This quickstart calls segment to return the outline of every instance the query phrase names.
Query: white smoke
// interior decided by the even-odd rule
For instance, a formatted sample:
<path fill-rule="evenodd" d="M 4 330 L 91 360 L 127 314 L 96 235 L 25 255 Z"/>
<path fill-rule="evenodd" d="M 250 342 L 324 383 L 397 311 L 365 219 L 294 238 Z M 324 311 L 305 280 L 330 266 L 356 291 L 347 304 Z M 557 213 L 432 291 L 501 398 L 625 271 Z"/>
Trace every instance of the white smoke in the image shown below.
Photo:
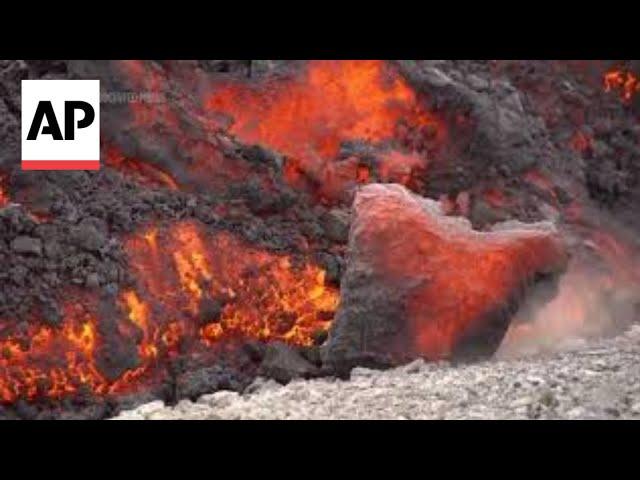
<path fill-rule="evenodd" d="M 627 329 L 632 323 L 640 321 L 640 255 L 632 250 L 619 248 L 618 239 L 609 230 L 604 238 L 610 243 L 596 244 L 590 240 L 584 241 L 571 260 L 567 271 L 560 279 L 556 295 L 550 300 L 535 294 L 529 297 L 514 320 L 500 348 L 496 354 L 497 358 L 514 357 L 577 348 L 590 339 L 618 334 Z"/>

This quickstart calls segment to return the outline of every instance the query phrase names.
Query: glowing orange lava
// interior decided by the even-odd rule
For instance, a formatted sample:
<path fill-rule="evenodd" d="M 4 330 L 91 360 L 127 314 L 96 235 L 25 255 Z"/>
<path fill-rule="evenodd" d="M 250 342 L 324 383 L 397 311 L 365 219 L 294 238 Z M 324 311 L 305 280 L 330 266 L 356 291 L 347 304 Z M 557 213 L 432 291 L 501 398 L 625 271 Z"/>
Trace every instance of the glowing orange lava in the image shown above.
<path fill-rule="evenodd" d="M 178 190 L 178 185 L 172 177 L 158 168 L 154 166 L 136 159 L 126 157 L 114 147 L 107 148 L 105 163 L 106 165 L 120 171 L 125 175 L 133 177 L 142 184 L 155 187 L 160 186 L 173 190 Z"/>
<path fill-rule="evenodd" d="M 5 181 L 6 183 L 6 178 L 4 175 L 0 174 L 0 208 L 1 208 L 9 204 L 10 200 L 8 195 L 6 192 Z"/>
<path fill-rule="evenodd" d="M 640 82 L 637 77 L 633 72 L 627 71 L 620 69 L 613 69 L 605 74 L 604 79 L 604 88 L 606 92 L 615 91 L 619 92 L 620 95 L 624 102 L 631 102 L 634 96 L 640 89 Z"/>
<path fill-rule="evenodd" d="M 122 315 L 117 324 L 120 334 L 135 341 L 138 351 L 138 367 L 125 371 L 119 378 L 110 380 L 100 370 L 96 355 L 102 340 L 98 330 L 98 310 L 92 301 L 68 300 L 64 306 L 63 322 L 59 328 L 33 325 L 21 336 L 8 336 L 0 341 L 0 402 L 11 403 L 18 399 L 59 398 L 84 391 L 101 395 L 130 391 L 140 385 L 144 377 L 163 357 L 176 355 L 182 342 L 194 342 L 206 349 L 223 339 L 281 340 L 296 345 L 310 345 L 316 332 L 328 330 L 337 306 L 339 292 L 325 284 L 323 270 L 307 262 L 302 262 L 252 247 L 228 233 L 205 235 L 195 223 L 185 222 L 173 226 L 163 233 L 154 228 L 130 238 L 124 243 L 140 288 L 121 291 L 117 301 Z"/>
<path fill-rule="evenodd" d="M 593 139 L 589 136 L 583 132 L 577 131 L 572 137 L 570 141 L 570 147 L 575 151 L 582 153 L 586 152 L 588 149 L 592 148 Z"/>
<path fill-rule="evenodd" d="M 149 303 L 161 304 L 163 308 L 162 320 L 156 322 L 150 332 L 148 319 L 143 322 L 147 338 L 163 337 L 157 330 L 165 322 L 171 321 L 181 326 L 182 335 L 197 335 L 209 342 L 232 337 L 241 337 L 265 340 L 281 340 L 302 345 L 311 344 L 314 332 L 328 329 L 338 301 L 337 291 L 324 283 L 324 271 L 308 263 L 296 264 L 289 258 L 257 249 L 223 231 L 207 238 L 193 223 L 185 222 L 173 227 L 162 235 L 151 229 L 147 234 L 130 238 L 127 248 L 143 294 Z M 138 298 L 129 294 L 132 314 L 139 318 L 148 317 L 136 312 L 145 311 Z"/>
<path fill-rule="evenodd" d="M 434 118 L 422 109 L 415 93 L 405 81 L 382 60 L 346 60 L 341 61 L 310 61 L 299 75 L 285 80 L 272 80 L 257 84 L 228 83 L 216 85 L 214 93 L 207 98 L 205 103 L 208 110 L 224 113 L 232 117 L 233 121 L 230 131 L 245 143 L 264 145 L 287 155 L 296 166 L 284 171 L 288 180 L 295 181 L 301 173 L 309 175 L 320 183 L 331 181 L 326 171 L 338 153 L 342 143 L 351 140 L 362 140 L 375 144 L 393 139 L 401 127 L 424 128 L 430 127 L 432 131 L 441 132 L 441 127 Z M 410 170 L 417 163 L 423 165 L 424 161 L 411 155 L 390 160 L 397 167 L 400 160 L 408 160 L 403 170 Z M 354 170 L 352 180 L 357 183 L 368 177 L 360 170 Z"/>
<path fill-rule="evenodd" d="M 230 182 L 244 180 L 251 171 L 248 164 L 235 158 L 227 158 L 217 142 L 210 134 L 220 129 L 220 125 L 198 112 L 200 106 L 188 101 L 190 97 L 177 95 L 168 78 L 166 72 L 149 62 L 127 60 L 116 62 L 118 69 L 123 74 L 126 84 L 136 95 L 135 100 L 128 103 L 132 127 L 138 137 L 143 138 L 156 149 L 171 153 L 168 157 L 174 158 L 177 163 L 164 165 L 162 169 L 140 159 L 123 159 L 116 156 L 114 165 L 140 179 L 149 180 L 155 185 L 176 189 L 178 183 L 182 187 L 202 187 L 209 188 L 226 187 Z"/>
<path fill-rule="evenodd" d="M 12 402 L 19 398 L 31 399 L 42 396 L 57 398 L 86 389 L 98 393 L 107 393 L 109 385 L 96 367 L 94 360 L 94 353 L 97 343 L 94 317 L 80 305 L 67 304 L 65 308 L 65 323 L 59 331 L 47 326 L 29 327 L 28 343 L 24 344 L 16 338 L 11 337 L 0 340 L 0 399 L 4 402 Z"/>
<path fill-rule="evenodd" d="M 166 128 L 173 132 L 179 130 L 179 123 L 178 116 L 164 96 L 165 79 L 159 72 L 143 61 L 133 60 L 124 60 L 119 62 L 120 67 L 130 80 L 138 95 L 132 99 L 129 105 L 135 125 L 145 127 L 160 122 Z"/>
<path fill-rule="evenodd" d="M 499 189 L 495 188 L 491 188 L 483 192 L 483 199 L 491 206 L 495 208 L 503 208 L 509 205 L 509 199 L 503 191 Z"/>

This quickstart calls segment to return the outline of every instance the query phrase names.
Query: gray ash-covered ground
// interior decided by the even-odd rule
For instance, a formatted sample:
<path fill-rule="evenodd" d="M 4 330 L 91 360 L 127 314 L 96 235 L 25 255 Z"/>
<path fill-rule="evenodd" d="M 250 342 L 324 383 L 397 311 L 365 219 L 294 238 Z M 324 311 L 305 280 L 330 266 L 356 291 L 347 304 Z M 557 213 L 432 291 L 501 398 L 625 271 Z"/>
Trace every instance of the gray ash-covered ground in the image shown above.
<path fill-rule="evenodd" d="M 342 178 L 328 189 L 329 177 L 315 163 L 296 173 L 301 182 L 291 182 L 286 170 L 291 161 L 283 152 L 246 143 L 230 130 L 228 119 L 213 114 L 203 105 L 206 92 L 219 84 L 252 85 L 295 77 L 306 62 L 264 61 L 135 62 L 1 61 L 0 70 L 0 337 L 28 346 L 34 330 L 44 325 L 55 331 L 63 328 L 66 302 L 98 302 L 100 346 L 94 354 L 101 376 L 114 380 L 140 365 L 139 338 L 125 335 L 117 328 L 125 314 L 117 300 L 121 293 L 138 285 L 125 244 L 127 239 L 152 225 L 169 232 L 178 221 L 193 221 L 211 235 L 227 231 L 256 248 L 313 263 L 326 270 L 327 284 L 338 286 L 343 273 L 353 194 L 361 182 L 385 181 L 383 156 L 375 142 L 344 142 L 334 164 L 347 170 L 354 163 L 367 170 L 366 178 Z M 502 221 L 513 219 L 529 222 L 547 220 L 558 224 L 574 257 L 597 265 L 617 279 L 616 268 L 632 270 L 623 274 L 627 295 L 611 302 L 630 306 L 607 326 L 609 331 L 619 331 L 637 319 L 637 238 L 640 203 L 640 134 L 637 97 L 625 103 L 617 91 L 603 91 L 603 75 L 620 64 L 638 72 L 636 62 L 476 61 L 400 61 L 387 63 L 417 92 L 419 104 L 445 126 L 448 136 L 441 144 L 426 130 L 401 129 L 389 142 L 392 147 L 430 160 L 404 176 L 390 176 L 423 196 L 440 200 L 452 214 L 466 216 L 478 230 Z M 212 352 L 186 344 L 179 348 L 179 354 L 154 367 L 155 374 L 136 390 L 110 395 L 81 392 L 51 400 L 40 394 L 52 386 L 41 384 L 32 400 L 22 398 L 4 402 L 0 416 L 25 418 L 72 416 L 99 418 L 112 415 L 120 409 L 157 398 L 169 403 L 219 390 L 243 390 L 259 372 L 285 382 L 292 376 L 314 376 L 332 374 L 322 363 L 319 337 L 315 346 L 301 348 L 243 340 Z M 20 80 L 37 78 L 100 78 L 103 92 L 150 92 L 159 103 L 109 101 L 102 106 L 103 168 L 97 172 L 24 172 L 20 170 Z M 593 234 L 613 236 L 613 260 L 594 247 Z M 4 341 L 7 362 L 11 354 Z"/>
<path fill-rule="evenodd" d="M 586 344 L 574 342 L 561 348 L 562 352 L 529 358 L 492 360 L 469 365 L 454 365 L 444 362 L 427 363 L 420 359 L 398 368 L 382 371 L 358 367 L 352 371 L 350 380 L 331 379 L 296 380 L 283 387 L 273 380 L 258 378 L 242 395 L 229 391 L 221 391 L 200 397 L 197 401 L 183 400 L 173 407 L 154 401 L 120 413 L 115 420 L 261 420 L 268 419 L 291 420 L 406 420 L 467 419 L 482 420 L 545 419 L 549 420 L 640 419 L 640 370 L 639 363 L 640 332 L 636 326 L 623 335 Z"/>

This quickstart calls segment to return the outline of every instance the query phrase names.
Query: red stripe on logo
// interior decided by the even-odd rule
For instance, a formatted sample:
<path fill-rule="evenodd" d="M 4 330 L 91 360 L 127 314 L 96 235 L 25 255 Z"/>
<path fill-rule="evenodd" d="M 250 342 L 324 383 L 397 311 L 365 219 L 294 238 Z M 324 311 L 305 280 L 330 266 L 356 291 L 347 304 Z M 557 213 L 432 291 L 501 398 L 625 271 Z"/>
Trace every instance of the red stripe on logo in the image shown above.
<path fill-rule="evenodd" d="M 22 170 L 99 170 L 100 166 L 99 160 L 49 160 L 45 161 L 31 160 L 22 160 Z"/>

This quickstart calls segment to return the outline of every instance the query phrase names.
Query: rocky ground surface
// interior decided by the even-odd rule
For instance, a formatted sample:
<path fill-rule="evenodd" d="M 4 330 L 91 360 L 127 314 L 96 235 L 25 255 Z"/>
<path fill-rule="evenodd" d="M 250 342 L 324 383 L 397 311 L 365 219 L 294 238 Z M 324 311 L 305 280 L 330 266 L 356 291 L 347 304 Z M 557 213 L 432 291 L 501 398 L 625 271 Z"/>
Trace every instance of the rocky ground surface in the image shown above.
<path fill-rule="evenodd" d="M 195 402 L 183 400 L 174 406 L 165 406 L 162 401 L 155 401 L 121 413 L 115 418 L 123 420 L 162 419 L 441 419 L 640 419 L 640 326 L 635 325 L 625 333 L 614 338 L 588 342 L 574 341 L 565 345 L 561 351 L 516 358 L 505 358 L 468 365 L 453 365 L 446 363 L 425 363 L 421 359 L 393 370 L 381 371 L 355 368 L 349 381 L 334 379 L 295 380 L 285 386 L 258 378 L 243 394 L 225 391 L 202 396 Z"/>

